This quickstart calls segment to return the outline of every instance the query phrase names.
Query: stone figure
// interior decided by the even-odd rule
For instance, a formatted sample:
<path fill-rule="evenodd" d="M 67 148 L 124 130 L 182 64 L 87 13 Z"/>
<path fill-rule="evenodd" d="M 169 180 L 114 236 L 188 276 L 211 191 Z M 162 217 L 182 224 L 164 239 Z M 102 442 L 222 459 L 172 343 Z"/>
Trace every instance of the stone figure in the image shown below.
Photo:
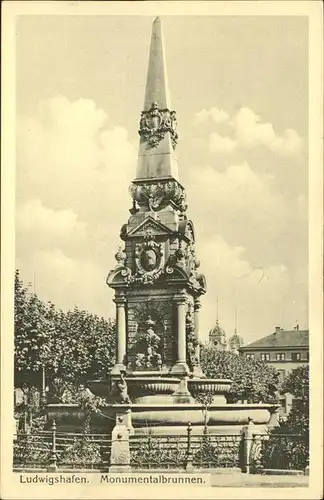
<path fill-rule="evenodd" d="M 128 394 L 128 390 L 127 383 L 125 377 L 126 373 L 123 369 L 120 373 L 120 379 L 116 382 L 115 386 L 116 390 L 116 401 L 114 402 L 121 404 L 129 404 L 132 402 L 131 401 Z"/>
<path fill-rule="evenodd" d="M 160 353 L 156 353 L 156 364 L 159 371 L 163 370 L 162 369 L 162 365 L 163 363 L 162 361 L 162 357 Z"/>

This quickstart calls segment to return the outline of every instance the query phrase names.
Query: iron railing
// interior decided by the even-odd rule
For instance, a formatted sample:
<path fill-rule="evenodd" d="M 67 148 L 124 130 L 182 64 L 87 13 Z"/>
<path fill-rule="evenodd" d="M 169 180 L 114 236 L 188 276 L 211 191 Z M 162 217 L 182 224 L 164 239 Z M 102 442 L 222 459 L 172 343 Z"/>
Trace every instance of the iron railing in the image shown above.
<path fill-rule="evenodd" d="M 308 435 L 269 433 L 265 435 L 252 434 L 248 436 L 243 433 L 242 435 L 226 434 L 212 435 L 206 427 L 202 435 L 193 435 L 191 423 L 189 423 L 185 434 L 156 436 L 148 429 L 147 434 L 136 434 L 125 438 L 129 442 L 130 460 L 129 464 L 133 470 L 173 469 L 192 470 L 219 468 L 238 468 L 246 472 L 261 473 L 267 469 L 294 470 L 305 470 L 308 465 L 309 456 Z M 14 440 L 14 456 L 13 465 L 14 469 L 27 469 L 66 470 L 74 469 L 91 470 L 107 470 L 111 464 L 110 458 L 113 441 L 104 434 L 72 433 L 58 432 L 54 421 L 51 430 L 27 433 L 19 432 Z"/>
<path fill-rule="evenodd" d="M 17 434 L 13 447 L 13 465 L 14 469 L 27 468 L 44 468 L 48 470 L 67 469 L 108 469 L 110 462 L 111 440 L 106 435 L 102 434 L 69 433 L 57 432 L 55 423 L 54 421 L 51 430 L 32 433 L 25 433 L 21 432 Z"/>
<path fill-rule="evenodd" d="M 131 457 L 131 466 L 135 469 L 158 469 L 163 468 L 167 469 L 178 468 L 186 469 L 213 468 L 233 468 L 240 467 L 242 458 L 241 450 L 242 444 L 242 439 L 240 435 L 211 435 L 206 431 L 203 436 L 197 435 L 192 436 L 192 428 L 189 423 L 186 435 L 173 435 L 157 436 L 151 433 L 145 435 L 133 436 L 130 441 Z"/>

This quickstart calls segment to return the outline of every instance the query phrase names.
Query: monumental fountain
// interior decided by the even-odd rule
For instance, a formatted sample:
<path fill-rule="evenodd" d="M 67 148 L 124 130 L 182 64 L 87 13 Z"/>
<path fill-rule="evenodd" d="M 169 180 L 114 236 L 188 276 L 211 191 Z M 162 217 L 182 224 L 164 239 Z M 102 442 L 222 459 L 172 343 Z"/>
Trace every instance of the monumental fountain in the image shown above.
<path fill-rule="evenodd" d="M 128 222 L 122 226 L 120 236 L 123 243 L 116 253 L 116 266 L 108 274 L 107 283 L 115 292 L 117 340 L 116 364 L 105 379 L 88 382 L 92 393 L 105 399 L 106 403 L 101 412 L 112 422 L 119 415 L 127 415 L 129 424 L 137 434 L 147 432 L 148 427 L 155 435 L 170 433 L 185 434 L 189 420 L 194 433 L 201 433 L 206 422 L 211 433 L 240 433 L 243 425 L 252 420 L 261 432 L 277 407 L 265 404 L 226 404 L 226 394 L 230 391 L 231 380 L 207 379 L 201 370 L 199 355 L 199 313 L 201 306 L 200 298 L 206 293 L 206 280 L 200 269 L 200 263 L 196 253 L 194 224 L 187 216 L 186 192 L 179 180 L 177 159 L 175 153 L 178 140 L 176 112 L 171 107 L 167 77 L 161 21 L 158 17 L 153 24 L 144 103 L 139 125 L 139 150 L 136 176 L 130 187 L 132 205 Z M 209 398 L 208 407 L 200 402 L 202 394 Z"/>

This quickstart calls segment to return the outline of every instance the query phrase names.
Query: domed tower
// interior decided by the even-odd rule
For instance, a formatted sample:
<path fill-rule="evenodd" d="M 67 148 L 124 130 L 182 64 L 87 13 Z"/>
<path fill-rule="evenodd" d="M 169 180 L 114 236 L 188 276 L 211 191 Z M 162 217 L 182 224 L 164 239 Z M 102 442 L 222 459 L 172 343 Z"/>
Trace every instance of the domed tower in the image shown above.
<path fill-rule="evenodd" d="M 221 350 L 227 350 L 228 346 L 227 339 L 225 331 L 221 328 L 219 324 L 218 309 L 218 297 L 217 299 L 217 310 L 216 308 L 217 314 L 216 323 L 214 327 L 210 330 L 209 335 L 209 342 L 212 346 L 216 347 Z"/>
<path fill-rule="evenodd" d="M 235 307 L 235 326 L 234 333 L 229 339 L 229 347 L 232 352 L 238 355 L 241 347 L 243 346 L 243 340 L 241 336 L 237 334 L 237 310 Z"/>
<path fill-rule="evenodd" d="M 228 348 L 227 337 L 224 329 L 221 328 L 217 319 L 215 326 L 210 330 L 209 335 L 209 343 L 214 346 L 221 350 L 227 350 Z"/>

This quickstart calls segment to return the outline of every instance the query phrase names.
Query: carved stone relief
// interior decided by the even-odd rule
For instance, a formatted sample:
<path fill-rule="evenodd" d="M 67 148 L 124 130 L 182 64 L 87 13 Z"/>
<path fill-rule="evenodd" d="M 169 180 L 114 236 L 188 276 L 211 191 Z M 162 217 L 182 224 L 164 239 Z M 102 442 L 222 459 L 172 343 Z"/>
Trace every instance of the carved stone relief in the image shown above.
<path fill-rule="evenodd" d="M 187 209 L 186 200 L 186 194 L 184 189 L 176 180 L 170 180 L 166 181 L 154 181 L 143 183 L 132 183 L 130 187 L 130 193 L 134 201 L 140 206 L 146 207 L 151 211 L 157 211 L 171 203 L 173 203 L 179 210 L 183 212 Z"/>
<path fill-rule="evenodd" d="M 176 113 L 167 109 L 159 109 L 157 103 L 153 102 L 149 110 L 141 112 L 140 124 L 138 132 L 143 142 L 147 143 L 148 148 L 156 148 L 167 132 L 171 133 L 170 134 L 173 148 L 175 149 L 178 138 Z"/>

